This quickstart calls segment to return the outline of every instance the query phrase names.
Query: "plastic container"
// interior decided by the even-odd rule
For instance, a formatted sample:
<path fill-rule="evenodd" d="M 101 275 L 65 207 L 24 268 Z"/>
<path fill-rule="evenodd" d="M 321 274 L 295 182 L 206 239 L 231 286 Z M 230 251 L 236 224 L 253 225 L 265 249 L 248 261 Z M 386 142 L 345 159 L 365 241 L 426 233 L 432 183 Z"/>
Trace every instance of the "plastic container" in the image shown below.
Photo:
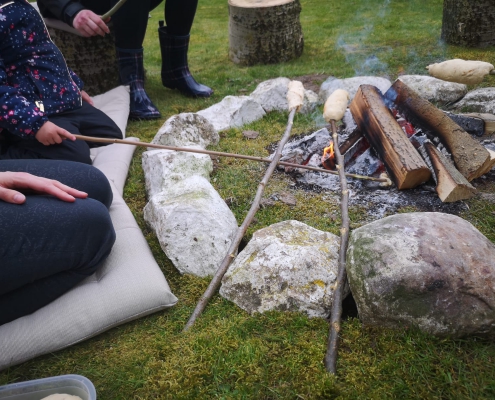
<path fill-rule="evenodd" d="M 96 391 L 94 386 L 90 380 L 85 377 L 80 375 L 71 374 L 69 375 L 64 375 L 10 384 L 4 386 L 0 386 L 0 399 L 4 400 L 39 400 L 52 394 L 60 393 L 61 394 L 68 394 L 78 396 L 84 400 L 96 400 Z"/>

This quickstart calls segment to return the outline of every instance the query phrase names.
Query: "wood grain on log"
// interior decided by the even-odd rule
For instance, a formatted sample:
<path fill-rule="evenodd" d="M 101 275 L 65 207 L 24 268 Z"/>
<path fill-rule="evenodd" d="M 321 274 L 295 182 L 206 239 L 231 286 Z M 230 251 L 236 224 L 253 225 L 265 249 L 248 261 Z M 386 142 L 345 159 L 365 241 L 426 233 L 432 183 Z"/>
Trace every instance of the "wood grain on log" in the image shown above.
<path fill-rule="evenodd" d="M 364 135 L 383 161 L 387 168 L 393 181 L 399 189 L 409 189 L 427 181 L 431 177 L 431 173 L 419 154 L 409 140 L 385 104 L 381 92 L 373 85 L 361 85 L 350 106 L 350 110 L 360 130 Z"/>
<path fill-rule="evenodd" d="M 439 197 L 442 202 L 453 202 L 470 198 L 474 196 L 477 191 L 454 166 L 451 161 L 444 156 L 434 145 L 431 141 L 427 140 L 423 145 L 420 151 L 428 165 L 432 170 L 434 179 L 437 185 L 436 190 Z"/>
<path fill-rule="evenodd" d="M 400 80 L 396 80 L 389 90 L 385 94 L 387 101 L 389 101 L 414 125 L 421 128 L 431 135 L 438 137 L 443 143 L 452 155 L 456 167 L 463 176 L 469 181 L 481 176 L 490 159 L 488 151 L 459 126 L 440 110 L 428 101 L 422 98 L 413 90 Z"/>
<path fill-rule="evenodd" d="M 302 54 L 304 45 L 303 34 L 299 18 L 301 10 L 299 0 L 229 0 L 229 57 L 234 63 L 242 65 L 269 64 L 284 62 L 297 58 Z"/>

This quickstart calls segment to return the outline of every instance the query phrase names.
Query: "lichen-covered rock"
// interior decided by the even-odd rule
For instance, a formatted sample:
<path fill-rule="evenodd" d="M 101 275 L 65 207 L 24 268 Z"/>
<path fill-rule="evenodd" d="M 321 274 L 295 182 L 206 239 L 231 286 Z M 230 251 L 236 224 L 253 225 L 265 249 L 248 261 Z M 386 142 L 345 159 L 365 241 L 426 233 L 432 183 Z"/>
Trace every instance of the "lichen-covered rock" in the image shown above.
<path fill-rule="evenodd" d="M 152 141 L 153 144 L 157 144 L 180 147 L 186 146 L 197 145 L 204 148 L 211 144 L 218 144 L 219 140 L 219 135 L 210 122 L 204 117 L 196 113 L 182 113 L 170 117 L 162 126 L 157 133 Z"/>
<path fill-rule="evenodd" d="M 360 318 L 364 324 L 391 327 L 416 326 L 432 335 L 461 337 L 469 335 L 481 335 L 493 337 L 495 333 L 495 245 L 468 222 L 456 216 L 439 213 L 410 213 L 391 216 L 364 226 L 352 232 L 347 253 L 347 271 L 350 288 L 357 305 Z"/>
<path fill-rule="evenodd" d="M 154 230 L 164 252 L 178 270 L 182 273 L 188 273 L 202 277 L 213 275 L 226 255 L 237 231 L 237 222 L 233 214 L 224 201 L 205 178 L 198 176 L 192 176 L 153 196 L 144 209 L 144 219 Z"/>
<path fill-rule="evenodd" d="M 251 240 L 234 261 L 223 278 L 220 292 L 221 296 L 232 301 L 243 309 L 251 313 L 273 310 L 286 311 L 301 311 L 312 317 L 328 317 L 333 299 L 333 288 L 336 279 L 338 260 L 339 237 L 327 232 L 320 231 L 294 220 L 281 222 L 255 232 Z"/>
<path fill-rule="evenodd" d="M 350 100 L 352 100 L 360 86 L 364 84 L 367 84 L 375 86 L 384 94 L 390 87 L 391 83 L 388 79 L 374 76 L 358 76 L 356 77 L 342 79 L 338 79 L 334 77 L 330 77 L 322 83 L 319 93 L 319 102 L 323 104 L 334 91 L 338 89 L 345 89 L 349 94 Z"/>
<path fill-rule="evenodd" d="M 398 78 L 408 86 L 419 94 L 423 98 L 431 102 L 442 103 L 453 103 L 461 99 L 467 92 L 467 86 L 463 84 L 448 82 L 430 76 L 422 75 L 403 75 Z"/>
<path fill-rule="evenodd" d="M 197 114 L 207 119 L 213 126 L 217 133 L 218 132 L 232 128 L 241 127 L 246 124 L 256 121 L 264 117 L 266 113 L 260 105 L 250 96 L 226 96 L 222 101 L 211 106 L 206 109 L 199 111 Z"/>
<path fill-rule="evenodd" d="M 454 106 L 455 110 L 462 112 L 469 112 L 488 113 L 495 114 L 495 87 L 488 87 L 474 90 L 469 92 Z"/>
<path fill-rule="evenodd" d="M 146 189 L 149 198 L 164 190 L 168 190 L 171 186 L 184 180 L 191 176 L 201 176 L 210 181 L 210 174 L 213 170 L 213 163 L 209 155 L 187 152 L 180 152 L 168 150 L 151 150 L 143 153 L 142 158 L 142 163 L 145 179 Z M 187 146 L 193 149 L 200 149 L 200 146 Z"/>

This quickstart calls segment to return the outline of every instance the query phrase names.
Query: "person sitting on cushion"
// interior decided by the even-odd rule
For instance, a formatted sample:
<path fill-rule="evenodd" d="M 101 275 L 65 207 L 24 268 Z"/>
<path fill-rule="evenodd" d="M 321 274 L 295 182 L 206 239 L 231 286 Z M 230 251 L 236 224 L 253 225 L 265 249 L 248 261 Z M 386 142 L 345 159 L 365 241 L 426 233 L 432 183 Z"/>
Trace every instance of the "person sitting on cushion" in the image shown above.
<path fill-rule="evenodd" d="M 130 119 L 153 119 L 161 116 L 159 111 L 149 98 L 144 87 L 143 45 L 150 11 L 157 7 L 164 0 L 128 0 L 111 18 L 115 35 L 115 43 L 117 52 L 120 80 L 122 84 L 129 85 L 131 94 Z M 165 17 L 166 27 L 161 20 L 158 31 L 162 60 L 161 77 L 163 85 L 168 88 L 177 89 L 183 94 L 190 97 L 208 97 L 213 94 L 213 90 L 207 86 L 197 83 L 189 71 L 187 56 L 191 29 L 197 8 L 198 0 L 165 0 Z M 89 37 L 99 35 L 103 36 L 109 33 L 109 28 L 99 15 L 104 15 L 118 0 L 37 0 L 41 14 L 45 17 L 59 19 L 78 30 L 81 35 Z"/>
<path fill-rule="evenodd" d="M 108 180 L 99 170 L 92 166 L 75 162 L 55 160 L 2 160 L 0 164 L 0 325 L 32 313 L 51 302 L 72 288 L 85 278 L 93 274 L 110 253 L 116 237 L 108 209 L 112 201 L 112 193 Z"/>
<path fill-rule="evenodd" d="M 26 0 L 0 0 L 0 131 L 0 159 L 54 159 L 71 160 L 91 164 L 89 144 L 82 141 L 76 141 L 73 135 L 80 133 L 88 136 L 108 138 L 122 138 L 122 133 L 116 124 L 105 114 L 94 107 L 88 94 L 82 90 L 83 82 L 68 68 L 61 52 L 51 40 L 43 20 L 35 8 Z"/>

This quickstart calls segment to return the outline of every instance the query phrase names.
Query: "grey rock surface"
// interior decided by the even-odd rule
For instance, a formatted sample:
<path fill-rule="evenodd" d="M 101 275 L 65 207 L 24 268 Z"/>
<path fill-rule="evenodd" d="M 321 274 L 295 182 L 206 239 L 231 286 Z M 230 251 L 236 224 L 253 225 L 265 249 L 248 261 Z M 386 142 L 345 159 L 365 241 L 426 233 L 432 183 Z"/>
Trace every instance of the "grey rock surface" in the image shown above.
<path fill-rule="evenodd" d="M 213 171 L 213 163 L 209 155 L 203 154 L 184 152 L 179 152 L 168 150 L 151 150 L 143 153 L 142 158 L 142 164 L 145 178 L 146 190 L 149 198 L 162 191 L 167 190 L 172 186 L 186 179 L 191 176 L 201 176 L 209 181 L 211 172 Z M 186 146 L 193 149 L 201 149 L 201 146 Z"/>
<path fill-rule="evenodd" d="M 192 145 L 197 145 L 204 148 L 211 144 L 218 144 L 219 140 L 218 133 L 207 119 L 195 113 L 182 113 L 171 117 L 162 125 L 152 141 L 153 144 L 157 144 L 180 147 Z"/>
<path fill-rule="evenodd" d="M 199 111 L 197 114 L 205 118 L 213 125 L 214 129 L 218 132 L 228 129 L 237 127 L 241 127 L 246 124 L 259 120 L 266 114 L 262 107 L 250 96 L 227 96 L 220 102 L 206 109 Z"/>
<path fill-rule="evenodd" d="M 338 89 L 345 89 L 349 94 L 351 102 L 358 90 L 360 85 L 365 84 L 376 86 L 383 94 L 391 87 L 391 83 L 388 79 L 374 76 L 357 76 L 357 77 L 342 79 L 338 79 L 334 77 L 330 77 L 321 85 L 319 93 L 319 101 L 322 105 L 334 91 Z"/>
<path fill-rule="evenodd" d="M 391 216 L 364 226 L 352 232 L 347 253 L 347 270 L 350 288 L 357 305 L 360 318 L 364 324 L 389 327 L 417 326 L 422 330 L 431 334 L 441 336 L 461 337 L 470 335 L 495 336 L 495 246 L 470 223 L 454 215 L 438 213 L 408 213 Z"/>
<path fill-rule="evenodd" d="M 226 255 L 238 228 L 235 217 L 224 201 L 204 177 L 192 176 L 153 196 L 144 209 L 144 219 L 155 231 L 161 247 L 167 256 L 181 273 L 187 273 L 202 277 L 213 275 Z"/>
<path fill-rule="evenodd" d="M 232 301 L 241 308 L 251 313 L 273 310 L 286 311 L 301 311 L 312 317 L 328 317 L 331 307 L 337 270 L 338 258 L 339 237 L 327 232 L 320 231 L 297 221 L 290 220 L 275 224 L 255 232 L 251 240 L 234 261 L 223 278 L 220 292 L 221 296 Z"/>
<path fill-rule="evenodd" d="M 460 112 L 471 112 L 488 113 L 495 114 L 495 87 L 489 87 L 487 88 L 482 88 L 474 90 L 469 92 L 464 96 L 462 100 L 455 104 L 454 109 Z"/>
<path fill-rule="evenodd" d="M 453 103 L 463 98 L 468 91 L 466 85 L 462 84 L 444 81 L 427 75 L 403 75 L 398 78 L 408 86 L 419 94 L 423 98 L 431 102 L 440 103 L 440 104 Z"/>

